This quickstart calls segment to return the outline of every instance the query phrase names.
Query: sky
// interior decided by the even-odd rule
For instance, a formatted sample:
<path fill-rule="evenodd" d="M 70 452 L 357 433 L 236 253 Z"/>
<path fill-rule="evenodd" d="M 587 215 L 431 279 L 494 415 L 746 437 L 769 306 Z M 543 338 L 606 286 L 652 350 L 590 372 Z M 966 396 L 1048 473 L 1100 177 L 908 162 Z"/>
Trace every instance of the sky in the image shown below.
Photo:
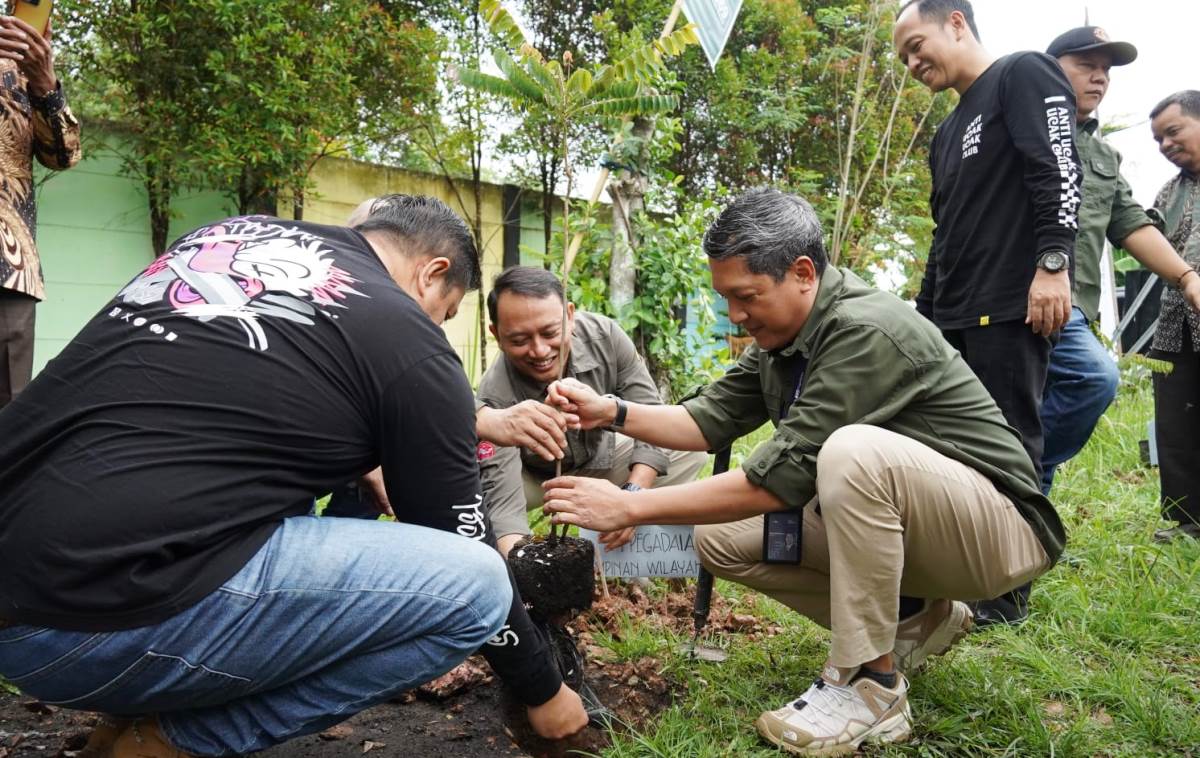
<path fill-rule="evenodd" d="M 1139 202 L 1149 206 L 1161 185 L 1177 172 L 1159 153 L 1150 133 L 1148 113 L 1163 97 L 1181 89 L 1200 89 L 1200 67 L 1196 59 L 1197 31 L 1200 27 L 1200 3 L 1195 0 L 972 0 L 983 43 L 992 54 L 999 55 L 1024 49 L 1045 50 L 1052 39 L 1068 29 L 1084 25 L 1085 11 L 1092 25 L 1104 27 L 1112 40 L 1130 42 L 1138 48 L 1139 57 L 1133 64 L 1112 69 L 1110 88 L 1098 114 L 1103 123 L 1131 126 L 1107 138 L 1125 157 L 1121 168 Z"/>

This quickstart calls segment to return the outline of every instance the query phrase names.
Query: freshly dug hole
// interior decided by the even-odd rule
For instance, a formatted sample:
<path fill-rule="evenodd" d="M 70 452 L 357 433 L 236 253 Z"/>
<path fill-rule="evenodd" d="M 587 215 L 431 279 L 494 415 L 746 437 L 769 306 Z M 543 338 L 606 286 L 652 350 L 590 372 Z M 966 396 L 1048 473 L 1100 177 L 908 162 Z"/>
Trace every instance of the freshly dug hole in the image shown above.
<path fill-rule="evenodd" d="M 580 538 L 564 537 L 554 539 L 539 536 L 520 540 L 510 551 L 509 562 L 523 600 L 530 607 L 530 615 L 536 620 L 562 624 L 591 607 L 595 582 L 594 571 L 594 548 L 591 542 Z"/>

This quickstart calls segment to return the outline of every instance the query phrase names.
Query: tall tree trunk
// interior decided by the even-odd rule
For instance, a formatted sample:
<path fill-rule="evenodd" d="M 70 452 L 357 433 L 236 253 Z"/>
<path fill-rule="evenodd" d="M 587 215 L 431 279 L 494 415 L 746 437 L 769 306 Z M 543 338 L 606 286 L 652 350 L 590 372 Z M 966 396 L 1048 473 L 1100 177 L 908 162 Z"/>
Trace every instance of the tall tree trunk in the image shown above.
<path fill-rule="evenodd" d="M 648 185 L 648 178 L 634 170 L 625 169 L 621 171 L 619 178 L 609 184 L 609 192 L 613 202 L 613 220 L 614 236 L 609 275 L 609 299 L 615 309 L 619 309 L 633 301 L 637 293 L 637 250 L 640 244 L 640 235 L 636 227 L 636 220 L 644 209 L 644 200 Z M 643 153 L 654 128 L 654 120 L 644 117 L 634 119 L 632 135 L 642 147 Z"/>
<path fill-rule="evenodd" d="M 263 176 L 250 167 L 244 167 L 239 181 L 238 194 L 238 213 L 244 215 L 277 215 L 277 188 L 268 184 Z"/>
<path fill-rule="evenodd" d="M 554 211 L 553 204 L 553 184 L 555 177 L 555 173 L 553 169 L 554 160 L 543 155 L 539 159 L 539 177 L 541 186 L 544 244 L 544 253 L 549 254 L 552 240 Z M 550 265 L 548 257 L 543 264 L 545 268 L 549 269 Z"/>
<path fill-rule="evenodd" d="M 150 221 L 150 227 L 154 257 L 160 256 L 165 251 L 168 243 L 168 239 L 171 211 L 172 189 L 170 183 L 158 168 L 147 166 L 145 173 L 145 187 L 147 192 Z"/>
<path fill-rule="evenodd" d="M 472 220 L 472 229 L 478 253 L 481 272 L 485 261 L 485 255 L 482 222 L 482 136 L 475 141 L 472 157 L 472 175 L 474 210 Z M 477 325 L 479 338 L 480 375 L 487 370 L 487 333 L 485 312 L 486 308 L 485 287 L 482 281 L 478 290 Z"/>

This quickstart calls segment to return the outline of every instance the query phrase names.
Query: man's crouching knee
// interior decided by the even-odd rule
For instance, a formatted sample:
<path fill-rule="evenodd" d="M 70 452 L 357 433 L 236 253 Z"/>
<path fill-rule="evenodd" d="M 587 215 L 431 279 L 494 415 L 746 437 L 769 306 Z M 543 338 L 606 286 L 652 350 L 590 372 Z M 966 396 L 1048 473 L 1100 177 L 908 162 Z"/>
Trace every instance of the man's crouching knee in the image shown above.
<path fill-rule="evenodd" d="M 847 499 L 843 496 L 850 490 L 861 493 L 866 485 L 875 479 L 882 469 L 882 454 L 886 451 L 891 433 L 874 426 L 857 424 L 840 427 L 830 434 L 817 455 L 817 487 L 823 517 L 827 518 Z"/>
<path fill-rule="evenodd" d="M 472 652 L 501 631 L 512 605 L 512 589 L 504 560 L 497 551 L 482 543 L 471 541 L 464 543 L 461 553 L 454 558 L 455 569 L 464 580 L 462 600 L 479 618 L 481 623 L 477 640 L 474 626 L 467 635 L 471 640 L 464 639 L 464 648 Z"/>
<path fill-rule="evenodd" d="M 694 528 L 694 545 L 699 559 L 703 567 L 715 576 L 728 578 L 728 570 L 732 563 L 731 557 L 725 549 L 726 541 L 721 536 L 721 525 L 701 525 Z"/>

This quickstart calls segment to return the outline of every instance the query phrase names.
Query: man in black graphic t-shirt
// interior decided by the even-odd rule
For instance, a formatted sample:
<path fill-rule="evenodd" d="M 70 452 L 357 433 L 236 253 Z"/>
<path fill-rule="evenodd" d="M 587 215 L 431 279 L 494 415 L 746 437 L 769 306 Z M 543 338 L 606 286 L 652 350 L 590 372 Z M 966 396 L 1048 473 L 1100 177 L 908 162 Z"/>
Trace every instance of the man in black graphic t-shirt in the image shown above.
<path fill-rule="evenodd" d="M 439 327 L 480 279 L 474 244 L 465 225 L 437 200 L 398 196 L 378 206 L 355 230 L 257 216 L 229 219 L 191 232 L 120 291 L 0 417 L 0 662 L 0 675 L 47 702 L 128 717 L 153 715 L 120 731 L 113 755 L 220 755 L 251 752 L 321 729 L 450 669 L 478 647 L 528 708 L 533 726 L 545 736 L 562 737 L 587 723 L 578 696 L 563 685 L 555 664 L 513 590 L 484 514 L 475 455 L 474 401 L 462 367 Z M 397 524 L 308 517 L 313 497 L 380 465 Z"/>
<path fill-rule="evenodd" d="M 1071 312 L 1071 275 L 1083 176 L 1075 144 L 1075 95 L 1056 60 L 1040 53 L 1022 52 L 996 59 L 982 47 L 968 0 L 913 0 L 902 8 L 893 33 L 898 54 L 913 76 L 934 92 L 952 88 L 961 96 L 957 107 L 937 129 L 929 154 L 933 186 L 931 208 L 936 230 L 916 308 L 940 328 L 993 396 L 1009 424 L 1017 430 L 1036 468 L 1041 464 L 1043 445 L 1040 408 L 1053 336 L 1066 322 Z M 980 604 L 975 613 L 977 623 L 1018 622 L 1027 616 L 1027 588 L 999 601 Z"/>

